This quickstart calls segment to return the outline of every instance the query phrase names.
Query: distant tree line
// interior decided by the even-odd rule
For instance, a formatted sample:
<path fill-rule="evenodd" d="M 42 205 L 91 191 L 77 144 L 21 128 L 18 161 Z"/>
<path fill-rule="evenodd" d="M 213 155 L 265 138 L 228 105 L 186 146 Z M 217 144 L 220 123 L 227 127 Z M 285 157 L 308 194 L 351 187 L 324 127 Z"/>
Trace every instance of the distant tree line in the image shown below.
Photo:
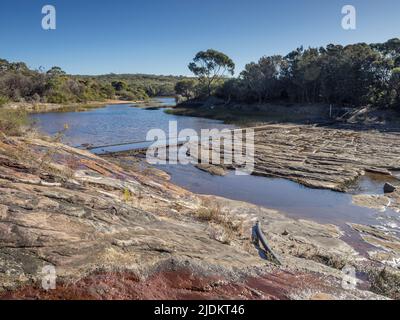
<path fill-rule="evenodd" d="M 90 79 L 98 81 L 100 83 L 106 84 L 118 82 L 122 82 L 122 86 L 126 89 L 127 88 L 131 91 L 135 92 L 144 93 L 149 97 L 166 96 L 172 96 L 176 95 L 175 88 L 176 83 L 180 81 L 189 78 L 181 76 L 174 76 L 138 74 L 106 74 L 108 75 L 92 76 L 80 76 L 81 78 L 86 79 Z"/>
<path fill-rule="evenodd" d="M 322 103 L 344 105 L 357 107 L 367 105 L 400 108 L 400 39 L 392 39 L 384 43 L 368 44 L 362 43 L 344 46 L 330 44 L 325 47 L 305 49 L 301 47 L 284 56 L 279 55 L 262 57 L 258 62 L 249 63 L 237 78 L 227 78 L 224 74 L 213 81 L 212 95 L 228 100 L 247 103 L 287 102 L 300 103 Z M 175 89 L 185 99 L 208 97 L 206 86 L 205 77 L 218 67 L 223 69 L 229 65 L 231 72 L 235 67 L 227 57 L 221 60 L 215 59 L 211 62 L 203 60 L 201 66 L 201 75 L 192 63 L 189 68 L 199 77 L 197 81 L 193 80 L 186 80 L 178 82 Z M 199 59 L 197 55 L 195 61 L 200 62 L 202 54 Z"/>
<path fill-rule="evenodd" d="M 101 101 L 107 99 L 136 100 L 145 100 L 150 97 L 161 96 L 171 96 L 175 95 L 175 87 L 176 83 L 185 78 L 181 77 L 148 75 L 118 75 L 114 74 L 99 76 L 80 76 L 68 75 L 60 67 L 54 67 L 47 71 L 41 70 L 32 70 L 28 68 L 26 64 L 21 62 L 13 63 L 6 60 L 0 59 L 0 105 L 10 101 L 21 102 L 66 104 L 69 103 L 84 103 L 90 101 Z"/>

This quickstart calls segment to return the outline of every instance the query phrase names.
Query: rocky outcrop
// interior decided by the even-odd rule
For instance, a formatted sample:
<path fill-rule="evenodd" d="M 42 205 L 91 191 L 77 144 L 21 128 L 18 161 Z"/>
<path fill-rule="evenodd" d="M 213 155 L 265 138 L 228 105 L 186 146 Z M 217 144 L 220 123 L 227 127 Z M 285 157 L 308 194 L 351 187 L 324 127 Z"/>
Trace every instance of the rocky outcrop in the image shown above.
<path fill-rule="evenodd" d="M 286 178 L 312 188 L 321 188 L 347 192 L 358 178 L 367 172 L 381 173 L 389 176 L 391 170 L 400 170 L 400 136 L 396 134 L 362 131 L 342 130 L 300 125 L 268 125 L 255 128 L 255 166 L 254 175 L 273 177 Z M 206 153 L 209 149 L 219 150 L 220 146 L 211 140 L 210 145 L 202 146 Z M 240 168 L 239 164 L 234 163 L 232 168 Z"/>
<path fill-rule="evenodd" d="M 352 198 L 353 200 L 353 204 L 363 207 L 374 209 L 379 211 L 384 212 L 391 203 L 391 202 L 390 198 L 384 195 L 377 195 L 362 194 L 358 195 L 354 195 Z"/>
<path fill-rule="evenodd" d="M 224 176 L 227 174 L 227 170 L 221 166 L 218 166 L 210 164 L 204 164 L 200 163 L 196 165 L 195 166 L 195 167 L 201 170 L 209 173 L 213 175 L 220 176 Z"/>
<path fill-rule="evenodd" d="M 213 299 L 218 300 L 223 299 L 228 300 L 232 299 L 239 300 L 281 300 L 296 299 L 319 300 L 335 300 L 339 295 L 342 299 L 373 298 L 380 298 L 367 292 L 358 291 L 358 297 L 349 292 L 341 293 L 340 290 L 336 290 L 320 279 L 308 273 L 294 273 L 277 270 L 258 275 L 249 275 L 233 281 L 217 273 L 203 276 L 199 271 L 192 268 L 177 266 L 163 266 L 163 271 L 157 271 L 142 281 L 136 274 L 129 272 L 106 273 L 100 272 L 92 274 L 76 282 L 72 285 L 65 283 L 60 283 L 55 290 L 45 291 L 33 286 L 29 286 L 6 294 L 3 298 L 12 299 L 50 299 L 54 300 L 77 299 L 84 299 L 97 300 L 101 299 L 130 300 L 184 300 Z"/>
<path fill-rule="evenodd" d="M 59 143 L 30 138 L 11 138 L 3 136 L 0 140 L 0 297 L 9 298 L 164 298 L 163 293 L 171 292 L 174 298 L 196 297 L 231 298 L 308 298 L 320 294 L 338 298 L 377 298 L 372 293 L 358 290 L 344 290 L 341 284 L 343 275 L 340 270 L 346 262 L 360 268 L 361 259 L 353 249 L 340 239 L 341 233 L 335 226 L 326 226 L 307 221 L 294 221 L 275 211 L 247 204 L 214 197 L 201 197 L 168 183 L 164 175 L 120 165 L 98 157 L 88 152 L 72 148 Z M 279 253 L 283 263 L 279 267 L 265 259 L 251 241 L 251 228 L 257 219 L 262 222 L 264 232 L 275 251 Z M 43 266 L 55 266 L 58 286 L 55 291 L 44 292 L 40 288 Z M 229 216 L 229 223 L 219 217 L 204 215 L 204 210 L 210 210 L 210 203 L 216 207 L 214 213 Z M 215 235 L 218 228 L 229 235 L 229 241 L 222 241 Z M 161 282 L 163 288 L 158 295 L 153 291 Z"/>

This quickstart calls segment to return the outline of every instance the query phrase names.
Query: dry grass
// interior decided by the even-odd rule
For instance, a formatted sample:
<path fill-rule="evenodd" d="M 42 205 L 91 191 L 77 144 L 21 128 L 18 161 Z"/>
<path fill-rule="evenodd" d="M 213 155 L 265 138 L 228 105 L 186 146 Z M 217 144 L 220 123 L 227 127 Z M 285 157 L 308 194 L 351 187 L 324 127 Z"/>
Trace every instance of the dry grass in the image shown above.
<path fill-rule="evenodd" d="M 64 157 L 65 165 L 70 169 L 74 171 L 78 170 L 80 168 L 81 164 L 80 160 L 79 158 L 72 155 L 68 155 Z"/>
<path fill-rule="evenodd" d="M 56 155 L 60 153 L 60 148 L 56 146 L 52 147 L 49 147 L 43 156 L 41 157 L 39 165 L 39 171 L 43 170 L 47 170 L 51 171 L 54 170 L 54 166 L 51 165 L 53 162 Z M 51 142 L 55 143 L 60 143 L 65 134 L 65 133 L 68 129 L 69 128 L 67 124 L 64 124 L 64 129 L 58 132 L 55 136 L 51 138 Z M 68 179 L 73 175 L 72 169 L 68 168 L 68 166 L 65 168 L 70 169 L 64 176 Z M 63 172 L 59 172 L 59 170 L 55 170 L 57 171 L 53 173 L 63 175 Z"/>
<path fill-rule="evenodd" d="M 369 280 L 371 284 L 371 291 L 376 293 L 396 300 L 400 300 L 400 271 L 391 270 L 384 268 L 383 270 L 371 271 L 369 273 Z"/>
<path fill-rule="evenodd" d="M 1 107 L 5 104 L 9 102 L 9 98 L 4 96 L 0 95 L 0 107 Z"/>
<path fill-rule="evenodd" d="M 244 224 L 242 220 L 236 221 L 228 213 L 223 211 L 220 205 L 207 201 L 203 203 L 202 208 L 195 213 L 196 218 L 201 221 L 209 223 L 209 233 L 211 238 L 221 242 L 225 244 L 230 244 L 238 237 L 242 237 L 244 233 Z"/>
<path fill-rule="evenodd" d="M 23 111 L 19 110 L 15 110 L 0 108 L 0 131 L 6 135 L 11 136 L 19 136 L 23 134 L 25 129 L 29 123 L 29 119 L 27 113 Z"/>
<path fill-rule="evenodd" d="M 26 144 L 20 143 L 18 142 L 17 138 L 7 136 L 4 132 L 0 131 L 0 151 L 4 153 L 12 159 L 14 159 L 16 164 L 25 165 L 33 170 L 37 165 L 38 161 L 37 156 L 33 154 Z M 30 172 L 33 173 L 35 172 Z"/>
<path fill-rule="evenodd" d="M 326 252 L 326 250 L 320 248 L 314 245 L 301 245 L 295 242 L 291 242 L 290 247 L 291 249 L 288 253 L 293 256 L 301 259 L 310 260 L 338 270 L 341 270 L 351 262 L 351 257 L 347 257 L 342 255 L 331 253 Z"/>
<path fill-rule="evenodd" d="M 21 123 L 25 124 L 26 122 L 20 119 L 15 121 L 14 115 L 7 118 L 7 128 L 15 127 L 14 128 L 6 131 L 0 131 L 0 143 L 2 143 L 3 151 L 7 153 L 7 155 L 21 165 L 26 166 L 29 173 L 39 175 L 46 175 L 53 178 L 60 178 L 57 180 L 68 180 L 73 177 L 76 167 L 79 163 L 79 159 L 72 156 L 66 156 L 63 166 L 55 163 L 55 156 L 61 154 L 60 149 L 56 144 L 53 146 L 48 147 L 44 150 L 36 150 L 29 145 L 29 143 L 22 143 L 20 138 L 16 137 L 17 130 L 24 140 L 28 141 L 31 139 L 42 139 L 52 143 L 60 142 L 63 135 L 67 129 L 67 125 L 64 130 L 60 132 L 54 137 L 47 137 L 47 139 L 38 132 L 35 128 L 23 127 Z M 5 119 L 1 117 L 0 123 L 6 123 Z M 6 110 L 9 112 L 13 110 Z M 20 125 L 19 129 L 16 128 Z M 31 130 L 26 130 L 28 128 Z"/>
<path fill-rule="evenodd" d="M 316 262 L 320 263 L 327 266 L 338 270 L 342 270 L 348 263 L 348 260 L 338 255 L 330 255 L 332 254 L 327 255 L 326 253 L 317 251 L 317 253 L 309 256 L 305 255 L 301 256 L 301 254 L 299 257 L 315 261 Z"/>

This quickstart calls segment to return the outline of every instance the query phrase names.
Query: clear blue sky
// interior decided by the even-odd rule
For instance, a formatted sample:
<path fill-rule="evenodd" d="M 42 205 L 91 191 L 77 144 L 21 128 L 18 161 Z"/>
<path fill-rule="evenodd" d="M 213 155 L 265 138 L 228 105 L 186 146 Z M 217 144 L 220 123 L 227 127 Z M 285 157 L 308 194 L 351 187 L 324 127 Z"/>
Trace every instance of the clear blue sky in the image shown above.
<path fill-rule="evenodd" d="M 0 57 L 13 61 L 25 61 L 31 68 L 58 66 L 73 74 L 132 73 L 177 74 L 188 74 L 187 65 L 197 51 L 212 48 L 225 52 L 236 62 L 238 72 L 249 62 L 269 54 L 285 54 L 299 46 L 318 46 L 330 43 L 377 42 L 400 36 L 400 0 L 188 0 L 114 0 L 110 1 L 92 0 L 0 0 Z M 341 7 L 346 4 L 353 4 L 357 9 L 357 31 L 346 31 L 341 28 Z M 57 31 L 44 31 L 41 27 L 41 9 L 44 4 L 53 4 L 57 10 Z"/>

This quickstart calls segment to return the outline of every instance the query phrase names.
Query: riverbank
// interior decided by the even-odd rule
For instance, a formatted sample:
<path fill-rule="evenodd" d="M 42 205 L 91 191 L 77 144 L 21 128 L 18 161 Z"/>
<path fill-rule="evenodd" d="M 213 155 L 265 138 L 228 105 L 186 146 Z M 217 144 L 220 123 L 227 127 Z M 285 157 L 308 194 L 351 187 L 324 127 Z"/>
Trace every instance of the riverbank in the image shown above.
<path fill-rule="evenodd" d="M 264 104 L 249 104 L 231 103 L 227 104 L 223 101 L 216 98 L 210 98 L 206 100 L 200 100 L 188 101 L 180 104 L 167 112 L 174 115 L 178 115 L 209 118 L 244 126 L 257 126 L 267 124 L 280 124 L 284 123 L 299 124 L 304 124 L 333 127 L 346 128 L 357 130 L 375 130 L 400 132 L 400 112 L 392 109 L 379 109 L 366 107 L 358 108 L 351 108 L 326 104 L 294 104 L 286 103 L 276 104 L 272 103 Z"/>
<path fill-rule="evenodd" d="M 162 175 L 125 166 L 116 159 L 112 162 L 98 157 L 88 152 L 72 148 L 62 144 L 35 138 L 14 138 L 2 136 L 0 143 L 0 267 L 0 295 L 4 298 L 53 298 L 62 299 L 85 298 L 182 298 L 196 297 L 250 299 L 315 299 L 322 297 L 333 299 L 357 299 L 380 298 L 367 290 L 373 290 L 380 293 L 377 280 L 381 280 L 381 266 L 362 257 L 339 237 L 343 234 L 337 227 L 288 218 L 280 212 L 241 202 L 210 196 L 199 196 L 173 185 Z M 252 244 L 251 230 L 256 220 L 260 220 L 264 232 L 282 263 L 280 266 L 260 255 L 260 249 Z M 341 269 L 349 264 L 359 271 L 370 275 L 371 286 L 367 283 L 357 288 L 346 290 L 342 287 L 343 274 Z M 57 273 L 57 290 L 45 292 L 40 288 L 42 267 L 54 265 Z M 165 288 L 157 294 L 154 288 L 159 286 Z M 162 293 L 173 292 L 172 296 Z"/>
<path fill-rule="evenodd" d="M 147 110 L 153 110 L 166 109 L 173 108 L 176 106 L 176 102 L 174 97 L 157 97 L 159 98 L 154 98 L 149 101 L 146 101 L 134 104 L 132 107 L 139 108 Z"/>
<path fill-rule="evenodd" d="M 6 108 L 16 110 L 21 110 L 25 111 L 29 113 L 35 113 L 58 112 L 71 112 L 84 111 L 96 108 L 100 108 L 108 105 L 127 104 L 141 104 L 146 102 L 144 101 L 136 101 L 114 100 L 106 100 L 102 101 L 93 101 L 82 103 L 62 104 L 40 103 L 13 102 L 6 103 L 2 108 Z"/>

